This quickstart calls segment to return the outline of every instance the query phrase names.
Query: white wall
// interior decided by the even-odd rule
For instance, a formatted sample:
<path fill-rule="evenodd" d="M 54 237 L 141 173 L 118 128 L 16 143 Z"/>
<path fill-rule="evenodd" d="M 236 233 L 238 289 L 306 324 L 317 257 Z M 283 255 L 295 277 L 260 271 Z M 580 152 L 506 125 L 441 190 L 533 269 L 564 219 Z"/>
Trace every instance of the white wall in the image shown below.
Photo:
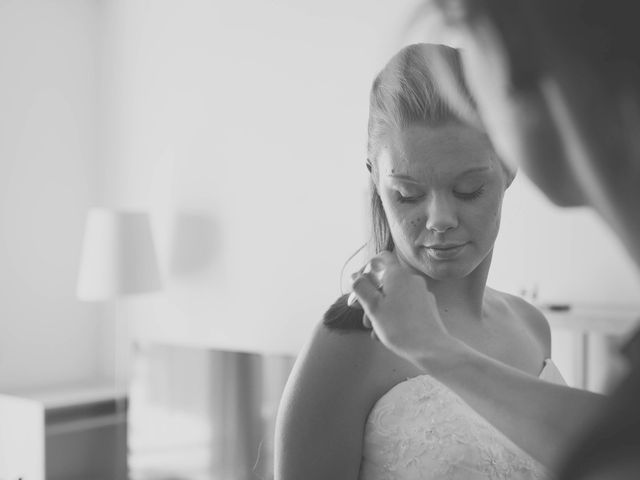
<path fill-rule="evenodd" d="M 612 346 L 620 342 L 619 338 L 606 338 L 601 335 L 591 335 L 588 341 L 582 336 L 580 314 L 571 318 L 571 312 L 587 311 L 601 312 L 604 318 L 612 322 L 619 318 L 618 311 L 640 311 L 640 283 L 637 270 L 621 245 L 601 219 L 587 209 L 560 209 L 554 206 L 520 173 L 505 197 L 501 230 L 495 249 L 489 284 L 497 288 L 522 295 L 541 304 L 568 304 L 574 308 L 564 316 L 575 320 L 552 328 L 552 357 L 569 385 L 601 392 L 606 391 L 620 366 L 621 360 Z M 616 331 L 615 325 L 611 325 L 611 331 Z"/>
<path fill-rule="evenodd" d="M 93 1 L 5 1 L 0 3 L 0 392 L 82 380 L 99 374 L 100 326 L 96 306 L 78 303 L 74 295 L 80 244 L 86 207 L 92 202 L 97 180 L 94 175 L 97 158 L 97 94 L 96 44 L 97 36 L 97 3 Z"/>
<path fill-rule="evenodd" d="M 516 293 L 526 291 L 528 297 L 536 289 L 539 302 L 578 304 L 583 307 L 595 306 L 636 307 L 640 310 L 640 279 L 637 270 L 621 244 L 603 221 L 588 209 L 561 209 L 552 205 L 520 171 L 505 197 L 500 235 L 496 245 L 490 281 L 495 287 Z"/>
<path fill-rule="evenodd" d="M 400 44 L 393 41 L 411 3 L 399 9 L 395 2 L 283 0 L 238 2 L 232 1 L 148 2 L 125 0 L 112 2 L 109 17 L 111 71 L 117 72 L 107 124 L 114 162 L 119 163 L 111 203 L 150 209 L 155 216 L 166 289 L 162 295 L 130 303 L 142 321 L 143 336 L 243 350 L 296 351 L 311 327 L 339 295 L 340 267 L 364 240 L 365 145 L 369 87 L 375 74 Z"/>
<path fill-rule="evenodd" d="M 114 0 L 108 4 L 105 71 L 110 72 L 105 130 L 109 138 L 110 172 L 109 202 L 115 205 L 148 208 L 153 213 L 166 285 L 163 294 L 128 304 L 127 315 L 137 319 L 142 338 L 251 351 L 296 352 L 312 325 L 339 294 L 339 272 L 345 259 L 365 239 L 365 154 L 368 89 L 375 74 L 401 45 L 399 32 L 413 3 L 384 2 L 287 0 L 236 2 Z M 502 231 L 497 247 L 490 284 L 514 293 L 536 290 L 541 301 L 639 304 L 635 296 L 640 283 L 614 237 L 589 212 L 556 210 L 520 175 L 506 197 Z"/>
<path fill-rule="evenodd" d="M 136 318 L 142 338 L 251 351 L 296 352 L 312 325 L 339 293 L 339 273 L 344 261 L 364 240 L 366 119 L 368 90 L 374 75 L 400 46 L 400 29 L 413 2 L 399 6 L 394 2 L 284 0 L 262 1 L 79 0 L 0 2 L 0 272 L 0 390 L 79 380 L 112 370 L 113 324 L 105 321 L 101 307 L 79 303 L 74 296 L 79 247 L 86 208 L 94 203 L 151 210 L 166 285 L 162 294 L 129 300 L 120 306 L 122 317 Z M 637 303 L 638 280 L 614 238 L 590 214 L 555 210 L 520 176 L 506 197 L 502 231 L 496 250 L 491 284 L 516 293 L 537 286 L 540 298 L 549 301 Z"/>

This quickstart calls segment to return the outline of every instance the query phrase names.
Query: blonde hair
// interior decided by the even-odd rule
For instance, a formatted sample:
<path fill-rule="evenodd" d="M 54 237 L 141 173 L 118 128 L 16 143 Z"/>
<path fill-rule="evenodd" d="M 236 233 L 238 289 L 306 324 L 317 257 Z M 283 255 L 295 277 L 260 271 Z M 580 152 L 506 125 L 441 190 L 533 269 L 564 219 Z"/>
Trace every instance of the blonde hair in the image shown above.
<path fill-rule="evenodd" d="M 372 253 L 376 254 L 384 250 L 393 250 L 394 245 L 384 210 L 374 182 L 377 170 L 377 157 L 391 132 L 397 132 L 411 125 L 422 125 L 433 128 L 450 123 L 466 123 L 479 124 L 475 104 L 464 81 L 461 62 L 458 51 L 450 47 L 432 44 L 413 44 L 402 49 L 389 61 L 373 82 L 370 94 L 368 127 L 367 160 L 368 167 L 371 172 L 370 189 L 371 193 Z M 446 94 L 455 90 L 456 96 Z"/>

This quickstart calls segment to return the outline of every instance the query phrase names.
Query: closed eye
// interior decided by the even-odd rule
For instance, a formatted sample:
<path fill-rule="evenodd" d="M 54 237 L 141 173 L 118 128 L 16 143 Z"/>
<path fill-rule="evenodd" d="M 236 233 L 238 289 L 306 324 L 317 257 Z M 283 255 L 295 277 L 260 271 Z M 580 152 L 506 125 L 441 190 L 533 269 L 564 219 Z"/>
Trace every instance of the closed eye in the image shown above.
<path fill-rule="evenodd" d="M 484 186 L 481 186 L 481 187 L 474 191 L 470 192 L 464 192 L 454 191 L 454 195 L 458 198 L 465 201 L 470 201 L 475 199 L 481 196 L 484 192 Z"/>
<path fill-rule="evenodd" d="M 400 192 L 396 192 L 396 200 L 400 203 L 415 203 L 422 199 L 424 196 L 424 194 L 410 195 L 404 195 Z"/>

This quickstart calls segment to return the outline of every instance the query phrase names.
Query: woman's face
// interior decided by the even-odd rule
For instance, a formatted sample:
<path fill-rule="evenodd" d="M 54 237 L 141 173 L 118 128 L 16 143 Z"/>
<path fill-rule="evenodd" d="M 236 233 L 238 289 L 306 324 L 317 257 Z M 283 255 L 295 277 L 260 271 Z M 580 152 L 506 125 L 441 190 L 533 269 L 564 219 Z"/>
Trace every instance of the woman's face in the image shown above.
<path fill-rule="evenodd" d="M 399 258 L 419 272 L 438 280 L 461 278 L 473 272 L 491 253 L 499 228 L 502 201 L 507 182 L 507 175 L 494 154 L 486 135 L 472 128 L 456 124 L 437 127 L 412 126 L 392 134 L 378 155 L 376 184 L 386 215 Z"/>

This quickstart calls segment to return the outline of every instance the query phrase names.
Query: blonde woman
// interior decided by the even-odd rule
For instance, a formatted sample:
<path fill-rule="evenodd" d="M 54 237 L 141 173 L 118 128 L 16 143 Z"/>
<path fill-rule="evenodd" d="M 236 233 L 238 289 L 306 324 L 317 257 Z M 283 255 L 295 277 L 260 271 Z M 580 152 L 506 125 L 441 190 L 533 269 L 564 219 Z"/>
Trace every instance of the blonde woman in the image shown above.
<path fill-rule="evenodd" d="M 539 479 L 548 477 L 547 457 L 532 455 L 526 429 L 534 417 L 508 430 L 510 412 L 502 414 L 501 395 L 510 403 L 511 388 L 522 388 L 521 378 L 531 393 L 552 384 L 542 380 L 563 381 L 550 360 L 550 332 L 545 318 L 538 310 L 521 299 L 487 287 L 486 282 L 499 225 L 503 196 L 515 173 L 499 160 L 485 132 L 462 122 L 442 96 L 432 68 L 435 61 L 445 61 L 461 80 L 457 51 L 447 47 L 422 44 L 407 47 L 395 55 L 376 78 L 371 90 L 367 168 L 370 175 L 374 258 L 370 272 L 355 275 L 354 291 L 376 325 L 382 317 L 391 325 L 396 311 L 403 315 L 402 331 L 380 328 L 378 342 L 358 304 L 349 306 L 345 295 L 331 307 L 298 358 L 284 394 L 278 416 L 276 436 L 276 480 L 300 479 L 393 480 L 426 479 Z M 448 350 L 463 352 L 462 346 L 485 360 L 471 389 L 458 389 L 446 372 L 457 369 Z M 500 385 L 503 391 L 495 391 L 492 369 L 513 373 L 516 383 Z M 519 398 L 522 404 L 517 412 L 536 411 L 534 398 Z"/>

